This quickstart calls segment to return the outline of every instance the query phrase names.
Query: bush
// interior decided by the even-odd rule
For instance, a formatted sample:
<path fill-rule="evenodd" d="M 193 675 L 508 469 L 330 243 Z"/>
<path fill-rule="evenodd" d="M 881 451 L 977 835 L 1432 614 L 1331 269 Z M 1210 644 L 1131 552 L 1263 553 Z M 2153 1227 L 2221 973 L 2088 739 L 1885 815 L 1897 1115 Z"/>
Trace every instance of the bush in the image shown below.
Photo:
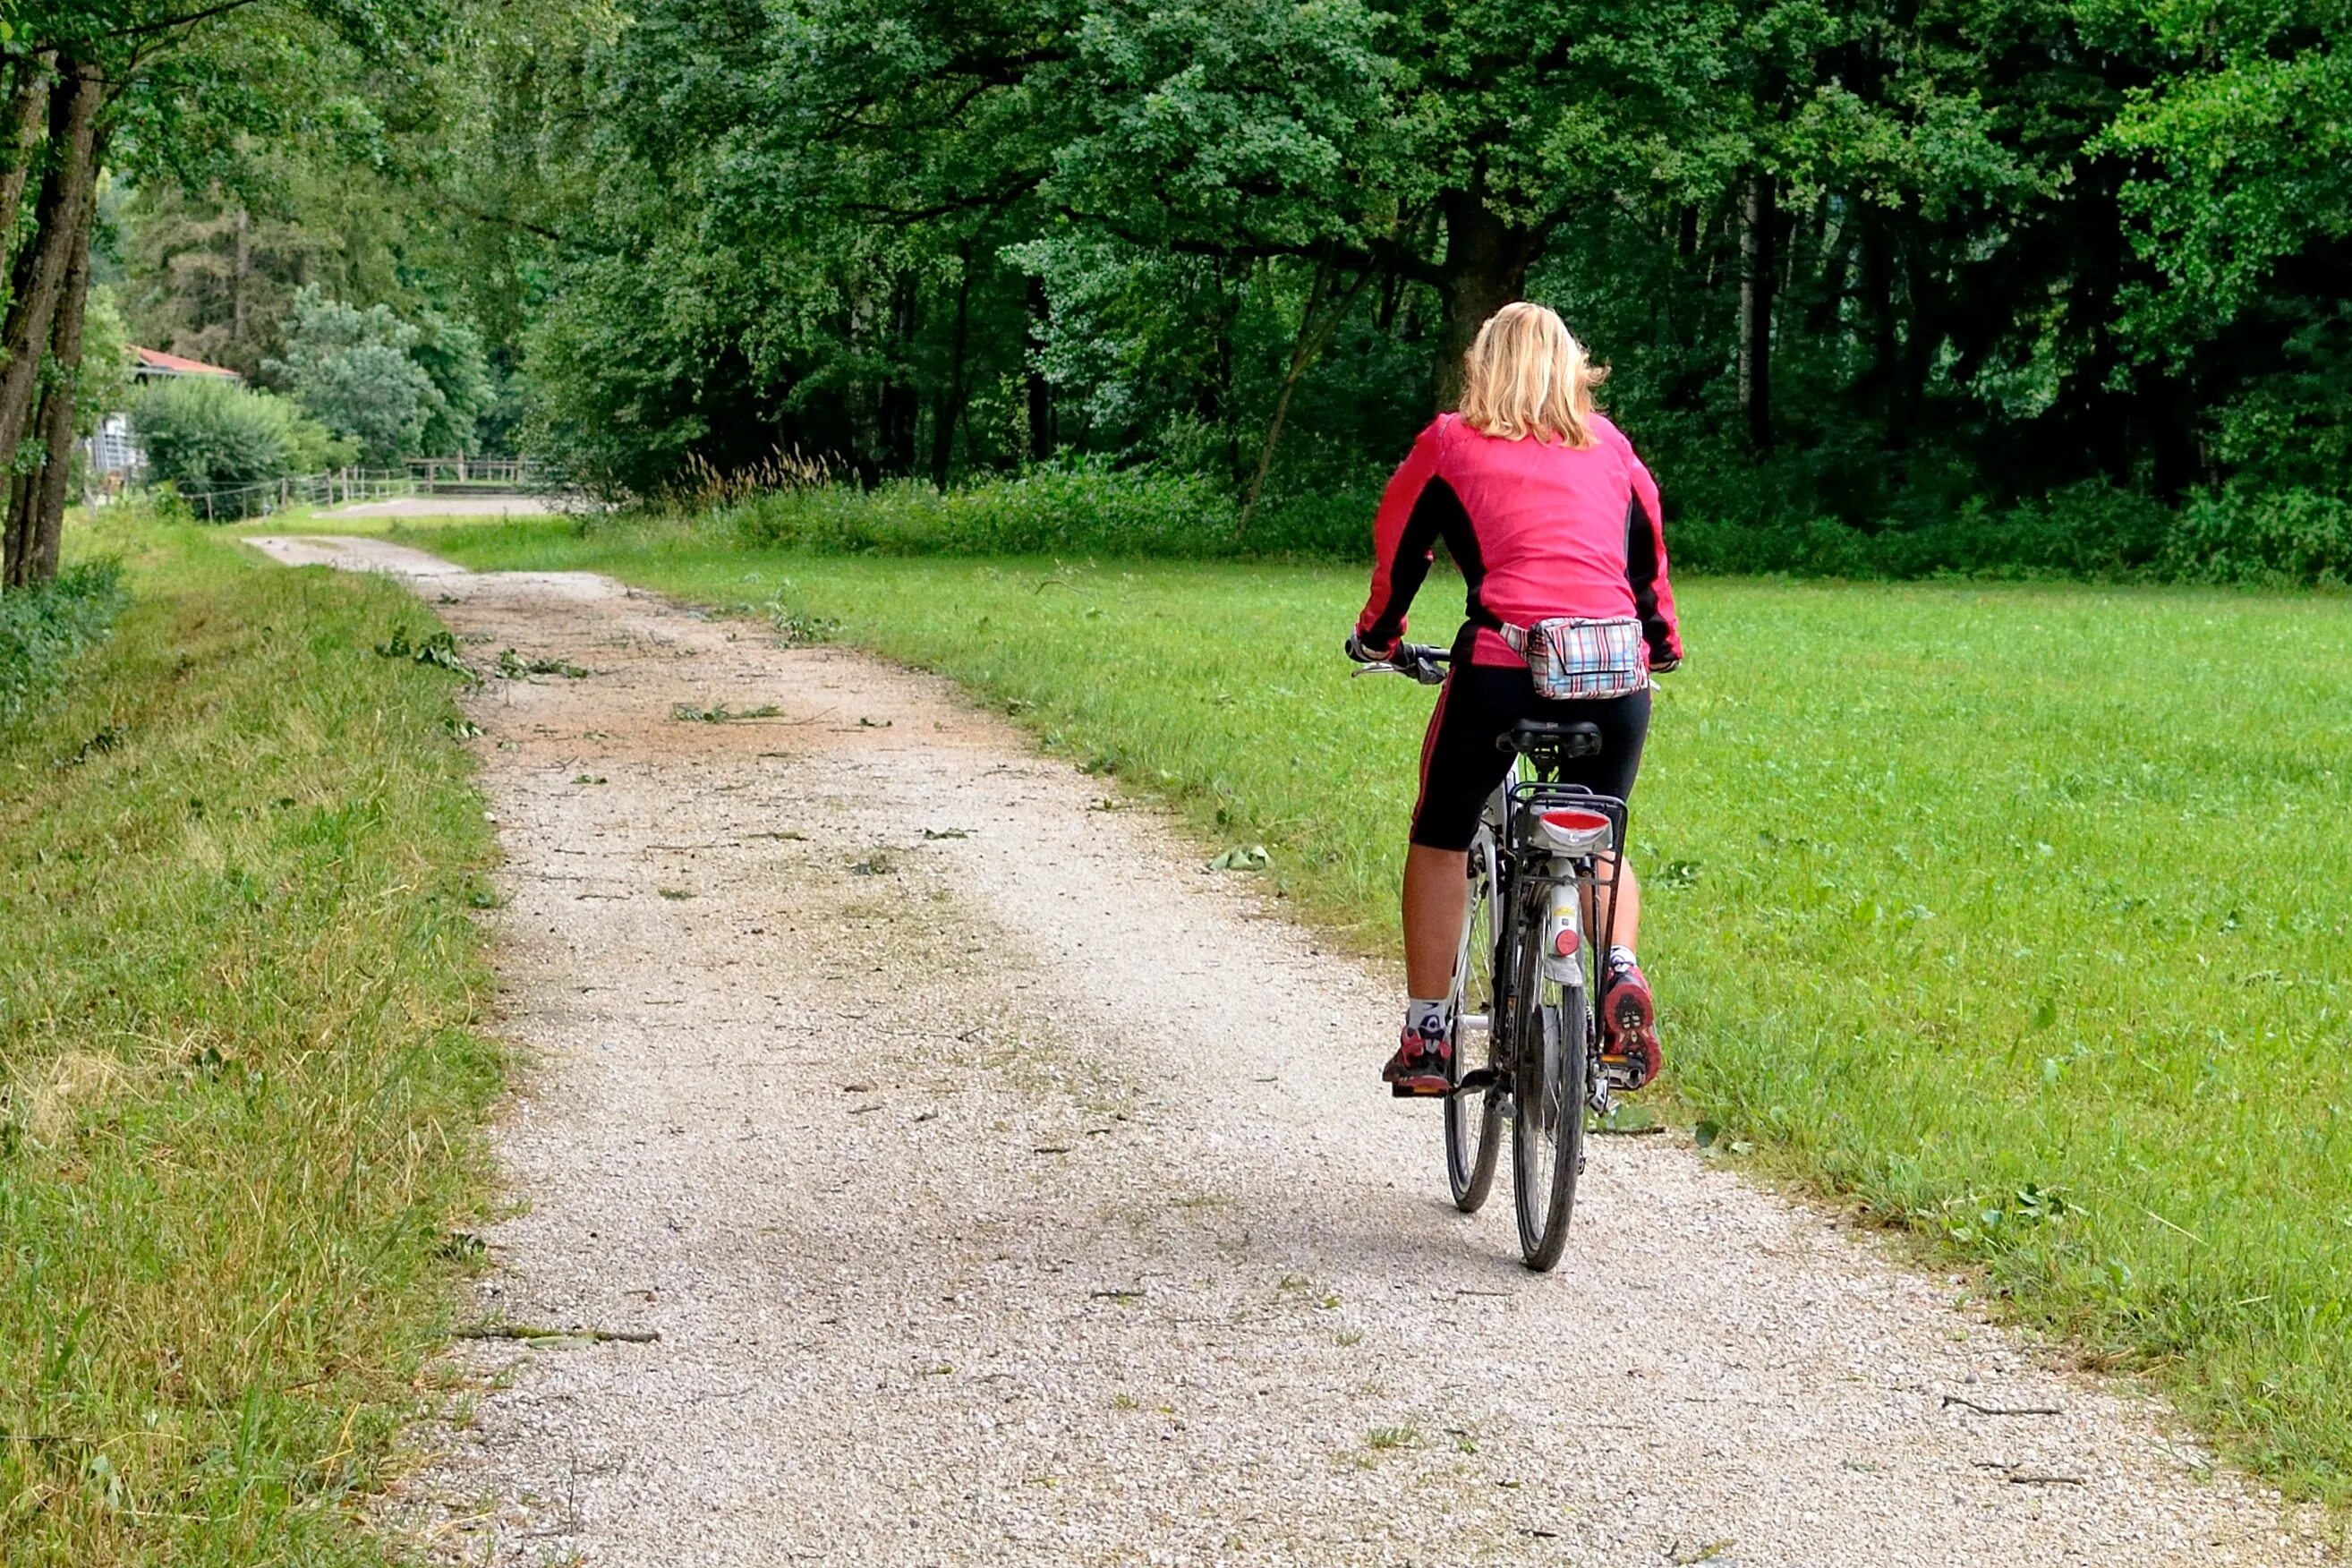
<path fill-rule="evenodd" d="M 2182 581 L 2342 585 L 2352 583 L 2352 500 L 2300 488 L 2267 493 L 2230 490 L 2192 502 L 2174 524 L 2165 548 L 2163 564 L 2166 575 Z"/>
<path fill-rule="evenodd" d="M 1865 530 L 1830 519 L 1737 524 L 1684 513 L 1668 524 L 1668 546 L 1676 574 L 1898 579 L 1946 576 L 2317 584 L 2352 584 L 2352 502 L 2305 490 L 2222 495 L 2192 502 L 2183 511 L 2105 483 L 2091 481 L 2000 510 L 1975 500 L 1945 516 Z M 1238 533 L 1236 501 L 1217 481 L 1151 467 L 1118 470 L 1089 464 L 990 478 L 942 493 L 918 480 L 893 480 L 869 491 L 848 483 L 773 490 L 713 505 L 706 516 L 746 542 L 836 553 L 978 555 L 1030 554 L 1217 559 L 1368 560 L 1377 493 L 1289 494 L 1267 499 Z"/>
<path fill-rule="evenodd" d="M 357 444 L 339 440 L 286 400 L 216 377 L 182 376 L 143 385 L 131 399 L 131 412 L 135 433 L 147 456 L 151 479 L 168 482 L 191 500 L 198 515 L 226 520 L 258 509 L 262 485 L 293 474 L 316 472 L 353 461 Z"/>
<path fill-rule="evenodd" d="M 1786 574 L 1794 575 L 1907 579 L 1946 574 L 1995 577 L 2048 576 L 2105 580 L 2151 575 L 2165 554 L 2172 514 L 2158 502 L 2101 483 L 2085 483 L 1999 511 L 1979 503 L 1963 505 L 1956 513 L 1929 521 L 1866 531 L 1831 520 L 1747 526 L 1698 518 L 1680 518 L 1668 531 L 1669 552 L 1677 569 L 1696 574 Z"/>
<path fill-rule="evenodd" d="M 1239 527 L 1237 503 L 1222 484 L 1204 477 L 1149 467 L 1118 469 L 1088 464 L 990 477 L 943 492 L 916 479 L 895 480 L 869 490 L 844 483 L 772 491 L 714 508 L 710 518 L 749 544 L 783 546 L 825 552 L 905 555 L 1080 554 L 1185 559 L 1352 559 L 1368 557 L 1374 496 L 1285 496 L 1262 502 L 1244 531 Z"/>
<path fill-rule="evenodd" d="M 0 725 L 16 719 L 57 688 L 75 657 L 107 634 L 126 600 L 119 564 L 106 560 L 70 568 L 52 581 L 0 595 Z"/>
<path fill-rule="evenodd" d="M 869 491 L 840 484 L 766 494 L 721 510 L 719 518 L 749 542 L 828 552 L 897 554 L 1034 554 L 1085 553 L 1182 557 L 1234 554 L 1234 509 L 1221 489 L 1205 479 L 1141 468 L 1120 471 L 1089 468 L 1033 470 L 1015 477 L 991 478 L 944 493 L 916 480 L 891 481 Z"/>

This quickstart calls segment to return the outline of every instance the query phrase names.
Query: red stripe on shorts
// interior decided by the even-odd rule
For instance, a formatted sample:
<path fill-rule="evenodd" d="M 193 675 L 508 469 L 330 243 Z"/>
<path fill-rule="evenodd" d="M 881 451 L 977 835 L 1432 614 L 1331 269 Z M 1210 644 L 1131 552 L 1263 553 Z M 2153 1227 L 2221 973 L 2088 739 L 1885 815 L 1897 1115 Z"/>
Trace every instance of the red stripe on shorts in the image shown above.
<path fill-rule="evenodd" d="M 1446 700 L 1453 684 L 1453 672 L 1449 669 L 1429 721 L 1421 752 L 1417 795 L 1412 816 L 1412 821 L 1417 822 L 1425 798 L 1428 773 L 1445 710 Z"/>

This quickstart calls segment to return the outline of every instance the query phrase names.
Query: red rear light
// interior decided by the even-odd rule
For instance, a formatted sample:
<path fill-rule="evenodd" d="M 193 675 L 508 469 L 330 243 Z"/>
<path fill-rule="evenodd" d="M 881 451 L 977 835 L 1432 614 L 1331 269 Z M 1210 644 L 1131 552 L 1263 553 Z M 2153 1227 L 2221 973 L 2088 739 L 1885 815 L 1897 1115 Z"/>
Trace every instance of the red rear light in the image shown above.
<path fill-rule="evenodd" d="M 1580 934 L 1574 927 L 1564 926 L 1555 934 L 1554 944 L 1556 954 L 1562 957 L 1571 956 L 1578 951 L 1580 944 Z"/>
<path fill-rule="evenodd" d="M 1537 820 L 1538 840 L 1557 853 L 1583 857 L 1612 847 L 1613 820 L 1600 812 L 1578 807 L 1566 807 L 1542 811 Z"/>

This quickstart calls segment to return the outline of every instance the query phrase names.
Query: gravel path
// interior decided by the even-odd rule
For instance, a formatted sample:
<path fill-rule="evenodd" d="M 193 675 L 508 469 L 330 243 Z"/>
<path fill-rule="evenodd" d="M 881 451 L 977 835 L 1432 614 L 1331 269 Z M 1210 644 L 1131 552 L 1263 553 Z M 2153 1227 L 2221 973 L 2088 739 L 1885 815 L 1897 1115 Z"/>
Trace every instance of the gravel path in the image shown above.
<path fill-rule="evenodd" d="M 330 510 L 322 509 L 315 521 L 331 525 L 339 517 L 368 517 L 423 518 L 460 516 L 543 516 L 555 509 L 543 498 L 533 495 L 436 494 L 341 505 Z"/>
<path fill-rule="evenodd" d="M 506 647 L 594 672 L 496 680 L 469 703 L 505 851 L 501 1027 L 536 1058 L 499 1140 L 520 1213 L 495 1227 L 484 1312 L 516 1322 L 658 1332 L 658 1341 L 468 1346 L 482 1393 L 407 1499 L 406 1524 L 465 1562 L 698 1564 L 2215 1564 L 2323 1561 L 2263 1490 L 2210 1468 L 2157 1406 L 2067 1374 L 1954 1304 L 1955 1283 L 1892 1268 L 1863 1242 L 1705 1162 L 1682 1136 L 1598 1141 L 1566 1260 L 1541 1279 L 1517 1266 L 1506 1185 L 1476 1219 L 1444 1204 L 1433 1111 L 1385 1099 L 1373 1075 L 1393 1030 L 1394 984 L 1255 907 L 1246 877 L 1210 875 L 1150 811 L 1132 809 L 932 680 L 838 648 L 795 648 L 586 574 L 470 574 L 416 552 L 362 540 L 256 540 L 278 559 L 394 571 L 415 582 L 485 667 Z M 674 719 L 677 706 L 781 712 L 730 723 Z M 1987 1416 L 1946 1396 L 2061 1414 Z"/>

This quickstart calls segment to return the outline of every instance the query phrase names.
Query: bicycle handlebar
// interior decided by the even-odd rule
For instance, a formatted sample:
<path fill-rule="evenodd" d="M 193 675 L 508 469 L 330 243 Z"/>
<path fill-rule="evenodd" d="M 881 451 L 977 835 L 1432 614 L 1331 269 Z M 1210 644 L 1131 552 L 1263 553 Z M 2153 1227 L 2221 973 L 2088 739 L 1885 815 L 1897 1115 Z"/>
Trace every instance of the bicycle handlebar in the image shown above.
<path fill-rule="evenodd" d="M 1399 643 L 1386 659 L 1359 661 L 1352 676 L 1391 674 L 1408 676 L 1426 685 L 1440 684 L 1444 678 L 1442 668 L 1451 663 L 1451 650 L 1442 647 Z"/>

